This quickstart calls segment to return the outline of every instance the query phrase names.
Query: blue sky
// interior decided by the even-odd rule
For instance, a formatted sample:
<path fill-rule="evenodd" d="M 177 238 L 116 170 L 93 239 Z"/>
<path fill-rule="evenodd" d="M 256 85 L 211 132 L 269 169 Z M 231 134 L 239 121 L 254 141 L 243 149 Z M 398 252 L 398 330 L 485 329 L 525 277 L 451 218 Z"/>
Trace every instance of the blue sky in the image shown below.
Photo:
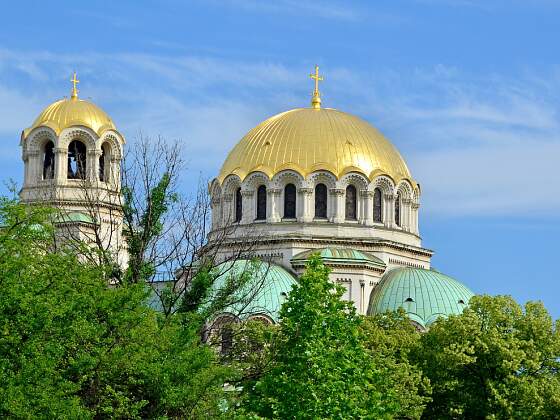
<path fill-rule="evenodd" d="M 4 4 L 0 26 L 0 178 L 20 180 L 23 172 L 18 144 L 20 134 L 46 105 L 70 92 L 70 74 L 77 69 L 81 97 L 92 99 L 109 113 L 130 142 L 141 133 L 182 140 L 190 167 L 184 181 L 185 191 L 200 178 L 215 175 L 230 148 L 254 125 L 277 112 L 308 105 L 312 83 L 307 77 L 316 62 L 327 79 L 322 85 L 323 105 L 359 115 L 378 127 L 400 150 L 423 189 L 420 226 L 425 246 L 436 251 L 433 266 L 463 281 L 477 293 L 511 294 L 519 301 L 542 300 L 556 319 L 560 317 L 559 241 L 560 237 L 560 65 L 558 53 L 560 2 L 553 0 L 459 0 L 319 1 L 195 0 L 181 1 L 23 1 Z"/>

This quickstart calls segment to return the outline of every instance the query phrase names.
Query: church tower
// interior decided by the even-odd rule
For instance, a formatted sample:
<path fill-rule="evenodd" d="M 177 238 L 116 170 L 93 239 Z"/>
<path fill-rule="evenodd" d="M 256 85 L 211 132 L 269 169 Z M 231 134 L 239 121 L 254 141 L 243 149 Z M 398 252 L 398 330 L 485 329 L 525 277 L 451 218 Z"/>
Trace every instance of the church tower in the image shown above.
<path fill-rule="evenodd" d="M 78 98 L 77 79 L 74 72 L 70 97 L 54 102 L 43 110 L 31 126 L 22 132 L 20 144 L 25 168 L 23 186 L 20 192 L 22 202 L 33 204 L 43 204 L 57 208 L 56 223 L 58 232 L 62 237 L 70 236 L 108 251 L 121 265 L 126 259 L 126 249 L 122 240 L 122 220 L 120 168 L 125 139 L 117 130 L 111 118 L 100 108 L 91 102 Z"/>

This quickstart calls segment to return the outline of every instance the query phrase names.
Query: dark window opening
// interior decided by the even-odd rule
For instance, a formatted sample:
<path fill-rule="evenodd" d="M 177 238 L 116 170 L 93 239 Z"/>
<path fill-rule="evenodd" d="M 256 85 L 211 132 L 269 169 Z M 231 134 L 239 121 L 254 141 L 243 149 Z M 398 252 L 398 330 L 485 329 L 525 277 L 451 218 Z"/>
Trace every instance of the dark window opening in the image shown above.
<path fill-rule="evenodd" d="M 401 196 L 398 192 L 395 201 L 395 207 L 394 205 L 395 211 L 395 223 L 397 226 L 401 226 L 401 216 L 400 212 Z"/>
<path fill-rule="evenodd" d="M 221 351 L 222 355 L 224 355 L 228 354 L 231 350 L 233 346 L 233 330 L 231 325 L 230 324 L 226 324 L 221 327 L 221 332 L 220 330 L 221 336 Z"/>
<path fill-rule="evenodd" d="M 296 187 L 292 184 L 286 184 L 284 192 L 284 218 L 296 218 Z"/>
<path fill-rule="evenodd" d="M 258 187 L 257 192 L 257 213 L 256 220 L 265 220 L 266 218 L 266 204 L 267 206 L 266 187 L 262 185 Z"/>
<path fill-rule="evenodd" d="M 382 211 L 382 193 L 380 189 L 379 188 L 375 188 L 374 192 L 373 203 L 373 216 L 374 222 L 378 222 L 379 223 L 383 222 Z"/>
<path fill-rule="evenodd" d="M 327 218 L 327 187 L 321 183 L 316 185 L 315 190 L 315 218 Z"/>
<path fill-rule="evenodd" d="M 107 144 L 103 144 L 101 148 L 102 152 L 99 158 L 99 180 L 104 182 L 108 180 L 109 159 L 110 159 L 109 147 Z"/>
<path fill-rule="evenodd" d="M 241 221 L 242 213 L 242 201 L 241 188 L 237 188 L 235 195 L 235 222 L 239 222 Z"/>
<path fill-rule="evenodd" d="M 405 302 L 414 302 L 414 300 L 413 299 L 409 297 L 409 298 L 406 299 Z"/>
<path fill-rule="evenodd" d="M 461 299 L 457 302 L 460 304 L 465 304 L 464 300 Z"/>
<path fill-rule="evenodd" d="M 345 208 L 345 216 L 346 220 L 357 220 L 357 192 L 355 186 L 351 185 L 347 185 L 346 192 L 345 199 L 346 197 Z"/>
<path fill-rule="evenodd" d="M 86 147 L 81 141 L 75 140 L 69 144 L 68 151 L 68 168 L 67 179 L 86 179 Z"/>
<path fill-rule="evenodd" d="M 54 145 L 52 141 L 50 141 L 44 146 L 43 165 L 43 179 L 53 179 L 54 177 L 55 158 L 54 151 Z"/>

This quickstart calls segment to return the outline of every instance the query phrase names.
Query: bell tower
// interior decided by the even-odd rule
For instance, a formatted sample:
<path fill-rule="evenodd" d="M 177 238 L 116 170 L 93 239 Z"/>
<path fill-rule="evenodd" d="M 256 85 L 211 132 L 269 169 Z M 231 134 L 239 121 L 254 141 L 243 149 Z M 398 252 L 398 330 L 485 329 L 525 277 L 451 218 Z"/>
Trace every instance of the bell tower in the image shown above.
<path fill-rule="evenodd" d="M 118 131 L 110 117 L 100 108 L 91 102 L 78 98 L 77 85 L 79 81 L 74 72 L 70 97 L 54 102 L 43 110 L 31 126 L 22 132 L 20 143 L 25 168 L 23 185 L 19 195 L 23 203 L 42 204 L 56 208 L 55 222 L 57 227 L 57 234 L 68 239 L 78 239 L 111 253 L 120 264 L 126 263 L 126 249 L 122 236 L 122 213 L 120 169 L 125 139 Z"/>

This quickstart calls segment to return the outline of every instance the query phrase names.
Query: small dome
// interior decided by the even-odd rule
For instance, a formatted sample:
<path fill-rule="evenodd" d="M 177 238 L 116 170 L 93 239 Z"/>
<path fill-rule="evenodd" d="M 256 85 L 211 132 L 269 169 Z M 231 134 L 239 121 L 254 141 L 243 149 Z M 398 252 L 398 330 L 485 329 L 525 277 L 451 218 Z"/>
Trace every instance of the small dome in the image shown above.
<path fill-rule="evenodd" d="M 250 279 L 235 294 L 235 303 L 226 308 L 223 312 L 231 313 L 243 321 L 253 315 L 265 315 L 276 323 L 279 319 L 280 308 L 296 281 L 292 275 L 280 266 L 260 261 L 242 260 L 231 262 L 224 262 L 215 268 L 220 275 L 215 280 L 212 293 L 215 294 L 226 286 L 229 279 L 235 279 L 243 275 L 251 275 Z"/>
<path fill-rule="evenodd" d="M 396 182 L 405 179 L 413 181 L 407 165 L 395 147 L 375 128 L 365 121 L 355 116 L 334 109 L 324 108 L 300 108 L 281 113 L 266 120 L 247 133 L 228 155 L 217 179 L 221 182 L 230 174 L 237 174 L 242 180 L 252 171 L 260 171 L 271 177 L 283 170 L 290 169 L 296 171 L 304 177 L 313 171 L 322 170 L 330 171 L 338 178 L 349 172 L 360 172 L 370 179 L 379 174 L 386 174 Z"/>
<path fill-rule="evenodd" d="M 417 323 L 425 329 L 439 317 L 462 313 L 473 294 L 466 286 L 452 278 L 436 271 L 416 268 L 396 268 L 387 272 L 373 290 L 370 297 L 368 315 L 383 313 L 388 310 L 393 311 L 403 308 L 411 320 Z"/>
<path fill-rule="evenodd" d="M 366 265 L 384 269 L 386 266 L 382 260 L 375 256 L 366 252 L 348 248 L 343 248 L 327 247 L 326 248 L 307 250 L 296 255 L 290 260 L 293 265 L 304 265 L 312 254 L 318 253 L 324 263 L 336 265 L 336 264 L 355 265 Z"/>
<path fill-rule="evenodd" d="M 94 104 L 88 101 L 79 99 L 75 96 L 68 99 L 63 99 L 53 103 L 43 110 L 31 127 L 27 128 L 24 132 L 23 137 L 26 138 L 29 133 L 34 129 L 41 126 L 47 126 L 54 130 L 57 136 L 63 130 L 71 126 L 84 126 L 91 129 L 99 136 L 105 131 L 110 129 L 115 130 L 115 125 L 109 116 L 100 108 Z"/>

